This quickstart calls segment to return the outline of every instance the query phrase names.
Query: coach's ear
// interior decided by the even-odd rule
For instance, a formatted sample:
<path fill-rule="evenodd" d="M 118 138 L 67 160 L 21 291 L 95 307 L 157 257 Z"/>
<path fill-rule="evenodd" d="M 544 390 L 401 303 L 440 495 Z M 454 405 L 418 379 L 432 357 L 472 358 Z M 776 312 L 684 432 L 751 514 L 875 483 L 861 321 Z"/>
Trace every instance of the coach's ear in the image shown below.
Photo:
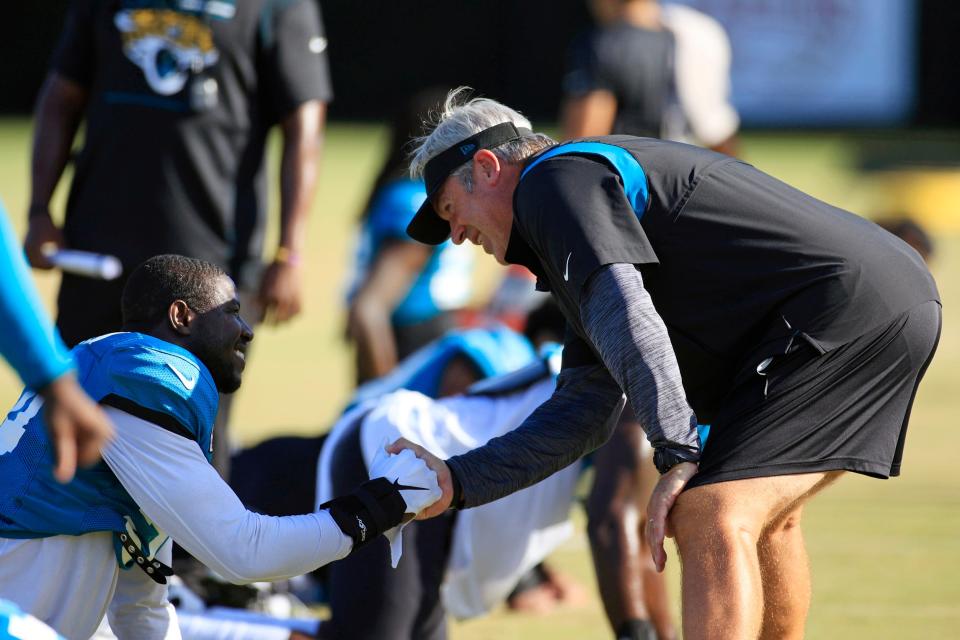
<path fill-rule="evenodd" d="M 197 315 L 184 301 L 178 299 L 173 302 L 168 309 L 168 320 L 170 327 L 175 333 L 185 336 L 190 335 L 191 331 L 191 326 Z"/>

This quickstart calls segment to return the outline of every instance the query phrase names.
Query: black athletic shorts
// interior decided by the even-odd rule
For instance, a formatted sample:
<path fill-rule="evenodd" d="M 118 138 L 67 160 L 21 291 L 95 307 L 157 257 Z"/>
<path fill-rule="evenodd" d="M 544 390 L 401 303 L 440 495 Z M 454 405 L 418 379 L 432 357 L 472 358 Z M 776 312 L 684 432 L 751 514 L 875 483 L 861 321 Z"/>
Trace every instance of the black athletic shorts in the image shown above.
<path fill-rule="evenodd" d="M 899 475 L 907 424 L 917 387 L 936 349 L 941 329 L 941 306 L 933 300 L 911 309 L 889 324 L 823 355 L 801 340 L 787 354 L 773 359 L 761 373 L 752 370 L 727 398 L 710 428 L 703 448 L 699 471 L 686 487 L 747 478 L 840 470 L 846 470 L 880 478 Z"/>

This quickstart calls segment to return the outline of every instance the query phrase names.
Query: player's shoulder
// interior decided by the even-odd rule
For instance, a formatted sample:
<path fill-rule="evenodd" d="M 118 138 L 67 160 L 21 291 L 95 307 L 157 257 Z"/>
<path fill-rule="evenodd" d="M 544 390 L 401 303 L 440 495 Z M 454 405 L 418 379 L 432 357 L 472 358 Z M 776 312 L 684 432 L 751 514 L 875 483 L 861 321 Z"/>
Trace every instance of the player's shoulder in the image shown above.
<path fill-rule="evenodd" d="M 377 230 L 398 231 L 405 237 L 405 229 L 416 213 L 426 198 L 426 192 L 422 182 L 409 179 L 398 179 L 387 183 L 381 188 L 372 202 L 367 222 Z"/>
<path fill-rule="evenodd" d="M 562 344 L 548 343 L 541 348 L 537 359 L 522 367 L 513 371 L 475 383 L 467 390 L 465 395 L 472 396 L 485 396 L 489 397 L 509 395 L 528 388 L 544 380 L 550 379 L 555 380 L 560 370 L 562 354 Z"/>
<path fill-rule="evenodd" d="M 86 367 L 84 385 L 101 403 L 118 408 L 191 437 L 195 437 L 211 424 L 216 413 L 219 398 L 215 383 L 208 369 L 195 355 L 181 347 L 145 334 L 131 332 L 111 334 L 82 343 L 74 351 L 81 360 L 96 360 L 91 366 Z"/>
<path fill-rule="evenodd" d="M 727 32 L 718 20 L 707 14 L 688 6 L 668 3 L 663 5 L 661 10 L 662 20 L 667 28 L 672 32 L 680 36 L 686 36 L 694 40 L 703 38 L 709 41 L 717 41 L 728 42 Z"/>

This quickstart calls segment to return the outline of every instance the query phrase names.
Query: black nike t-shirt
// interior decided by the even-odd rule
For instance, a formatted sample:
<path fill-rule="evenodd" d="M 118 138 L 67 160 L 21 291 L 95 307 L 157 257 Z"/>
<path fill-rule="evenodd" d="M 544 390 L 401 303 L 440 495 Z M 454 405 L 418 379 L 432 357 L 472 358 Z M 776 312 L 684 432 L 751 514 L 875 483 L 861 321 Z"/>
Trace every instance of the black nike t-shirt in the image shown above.
<path fill-rule="evenodd" d="M 526 265 L 538 276 L 540 288 L 553 291 L 570 325 L 565 367 L 597 361 L 579 318 L 580 297 L 585 285 L 600 266 L 615 263 L 637 264 L 657 311 L 667 327 L 691 405 L 701 419 L 711 416 L 741 371 L 785 350 L 793 340 L 803 340 L 824 353 L 890 321 L 916 304 L 939 299 L 935 284 L 919 255 L 908 245 L 869 221 L 821 202 L 738 160 L 688 145 L 626 136 L 611 136 L 591 140 L 627 151 L 643 172 L 627 179 L 640 180 L 641 203 L 631 203 L 625 191 L 625 176 L 606 159 L 594 154 L 557 155 L 534 165 L 524 176 L 514 194 L 514 222 L 506 260 Z"/>
<path fill-rule="evenodd" d="M 118 255 L 127 271 L 157 253 L 178 253 L 207 260 L 227 268 L 241 286 L 253 286 L 259 271 L 266 214 L 265 148 L 268 130 L 304 102 L 315 99 L 327 101 L 332 97 L 326 57 L 326 42 L 317 6 L 312 0 L 203 0 L 74 0 L 53 63 L 53 70 L 89 89 L 84 142 L 76 163 L 64 228 L 68 243 L 75 248 Z"/>

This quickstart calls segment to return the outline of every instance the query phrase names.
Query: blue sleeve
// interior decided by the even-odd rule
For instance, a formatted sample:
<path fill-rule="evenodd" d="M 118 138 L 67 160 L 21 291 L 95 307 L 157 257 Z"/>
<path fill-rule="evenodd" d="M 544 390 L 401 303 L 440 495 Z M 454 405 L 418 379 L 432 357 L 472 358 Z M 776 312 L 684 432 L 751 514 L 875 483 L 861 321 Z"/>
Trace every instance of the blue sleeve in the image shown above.
<path fill-rule="evenodd" d="M 105 373 L 107 380 L 99 387 L 100 403 L 117 408 L 189 439 L 197 441 L 206 453 L 210 447 L 211 435 L 219 398 L 215 385 L 207 369 L 194 360 L 178 353 L 140 347 L 130 347 L 117 350 L 110 354 Z"/>
<path fill-rule="evenodd" d="M 375 237 L 413 241 L 406 235 L 406 228 L 426 198 L 426 194 L 422 183 L 418 181 L 403 180 L 389 183 L 382 188 L 372 204 L 367 223 L 370 227 Z"/>
<path fill-rule="evenodd" d="M 3 206 L 0 202 L 0 328 L 0 351 L 19 375 L 27 387 L 39 389 L 72 368 L 72 361 L 66 348 L 43 309 L 37 292 L 32 281 L 21 249 L 17 242 Z"/>

